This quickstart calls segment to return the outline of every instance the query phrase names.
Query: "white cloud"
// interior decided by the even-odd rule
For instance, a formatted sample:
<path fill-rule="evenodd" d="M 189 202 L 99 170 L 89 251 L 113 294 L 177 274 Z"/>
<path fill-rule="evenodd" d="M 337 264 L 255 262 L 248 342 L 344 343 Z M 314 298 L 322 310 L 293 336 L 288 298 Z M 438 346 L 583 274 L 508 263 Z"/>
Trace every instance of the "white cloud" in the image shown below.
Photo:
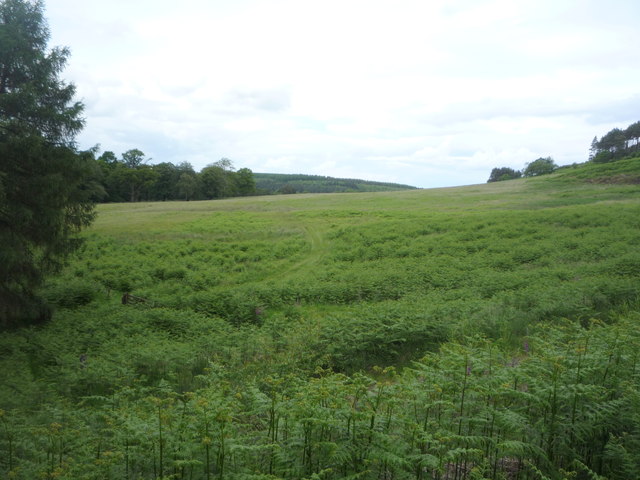
<path fill-rule="evenodd" d="M 351 176 L 428 186 L 483 183 L 494 166 L 520 167 L 539 156 L 553 155 L 560 164 L 584 161 L 592 137 L 636 121 L 640 98 L 640 52 L 633 47 L 640 39 L 635 20 L 640 17 L 640 4 L 631 0 L 614 0 L 606 5 L 592 0 L 522 2 L 510 0 L 451 1 L 389 0 L 315 1 L 187 0 L 183 2 L 51 0 L 46 7 L 54 45 L 67 45 L 73 50 L 65 76 L 75 83 L 86 106 L 87 127 L 80 137 L 81 144 L 120 152 L 137 146 L 158 161 L 189 161 L 198 169 L 224 156 L 252 170 Z"/>

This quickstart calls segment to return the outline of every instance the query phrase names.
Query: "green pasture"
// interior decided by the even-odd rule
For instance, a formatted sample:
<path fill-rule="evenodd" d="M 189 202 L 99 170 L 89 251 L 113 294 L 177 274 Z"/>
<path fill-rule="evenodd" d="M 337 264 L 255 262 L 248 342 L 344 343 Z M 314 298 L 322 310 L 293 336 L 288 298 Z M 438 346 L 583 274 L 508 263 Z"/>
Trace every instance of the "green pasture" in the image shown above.
<path fill-rule="evenodd" d="M 52 323 L 5 333 L 0 345 L 0 478 L 331 479 L 631 478 L 640 468 L 640 384 L 638 312 L 640 285 L 640 158 L 607 164 L 567 167 L 550 176 L 453 188 L 367 193 L 283 195 L 193 202 L 100 204 L 95 224 L 83 234 L 85 244 L 60 275 L 48 281 L 44 293 L 56 310 Z M 137 301 L 122 305 L 124 292 Z"/>

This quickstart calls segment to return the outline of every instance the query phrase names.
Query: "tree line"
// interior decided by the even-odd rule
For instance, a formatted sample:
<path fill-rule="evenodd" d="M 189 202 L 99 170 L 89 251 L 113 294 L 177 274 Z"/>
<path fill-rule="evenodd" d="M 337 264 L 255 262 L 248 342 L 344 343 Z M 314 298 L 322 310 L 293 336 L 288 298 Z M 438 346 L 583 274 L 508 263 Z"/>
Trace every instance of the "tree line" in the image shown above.
<path fill-rule="evenodd" d="M 224 158 L 197 172 L 186 162 L 176 165 L 167 162 L 151 165 L 142 150 L 130 149 L 119 157 L 108 151 L 96 158 L 97 148 L 86 151 L 79 151 L 75 138 L 84 126 L 82 102 L 75 100 L 76 87 L 60 78 L 70 52 L 66 47 L 48 47 L 50 32 L 44 16 L 44 5 L 42 1 L 4 0 L 0 2 L 0 246 L 0 328 L 47 320 L 51 314 L 49 307 L 37 292 L 45 276 L 60 269 L 68 255 L 80 245 L 79 232 L 90 224 L 95 216 L 94 205 L 99 201 L 183 200 L 219 198 L 255 194 L 255 183 L 251 170 L 243 168 L 236 171 L 229 159 Z"/>
<path fill-rule="evenodd" d="M 131 149 L 121 154 L 120 159 L 111 151 L 106 151 L 96 159 L 98 180 L 104 190 L 104 195 L 98 200 L 108 202 L 122 202 L 213 199 L 257 194 L 253 172 L 247 168 L 235 169 L 231 160 L 224 158 L 203 168 L 200 172 L 196 172 L 190 163 L 183 162 L 176 165 L 167 161 L 151 165 L 143 152 L 138 149 Z"/>
<path fill-rule="evenodd" d="M 316 175 L 293 174 L 255 173 L 256 186 L 260 194 L 270 194 L 279 193 L 283 194 L 300 193 L 326 193 L 349 192 L 364 192 L 387 191 L 417 189 L 413 186 L 386 182 L 381 182 L 357 179 L 338 178 Z"/>
<path fill-rule="evenodd" d="M 640 121 L 637 121 L 623 130 L 619 128 L 614 128 L 607 133 L 598 140 L 597 136 L 593 139 L 590 149 L 589 160 L 596 163 L 606 163 L 612 161 L 631 155 L 633 155 L 640 151 Z"/>
<path fill-rule="evenodd" d="M 606 163 L 626 157 L 637 155 L 640 150 L 640 120 L 623 129 L 615 127 L 598 140 L 597 136 L 592 140 L 589 152 L 589 161 L 596 163 Z M 507 167 L 497 167 L 493 169 L 487 182 L 492 182 L 508 180 L 524 177 L 531 177 L 551 173 L 558 168 L 551 157 L 544 157 L 528 163 L 522 171 Z"/>
<path fill-rule="evenodd" d="M 487 183 L 515 179 L 523 177 L 534 177 L 551 173 L 557 169 L 558 167 L 552 157 L 541 157 L 531 162 L 526 164 L 525 168 L 521 171 L 508 167 L 499 167 L 493 169 L 487 182 Z"/>

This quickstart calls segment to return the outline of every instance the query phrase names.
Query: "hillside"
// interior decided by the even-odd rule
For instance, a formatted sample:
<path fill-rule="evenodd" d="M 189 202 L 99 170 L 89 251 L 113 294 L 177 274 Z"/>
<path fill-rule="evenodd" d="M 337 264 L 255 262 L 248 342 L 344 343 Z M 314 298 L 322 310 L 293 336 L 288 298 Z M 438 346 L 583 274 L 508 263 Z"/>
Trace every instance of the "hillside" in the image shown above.
<path fill-rule="evenodd" d="M 354 179 L 346 179 L 315 175 L 289 174 L 254 173 L 257 191 L 265 193 L 330 193 L 353 192 L 376 192 L 417 189 L 416 187 L 398 184 Z"/>
<path fill-rule="evenodd" d="M 103 204 L 95 224 L 85 233 L 86 245 L 59 276 L 50 280 L 44 293 L 57 308 L 51 324 L 3 333 L 0 344 L 0 476 L 9 478 L 336 479 L 490 479 L 635 478 L 640 470 L 640 299 L 640 157 L 606 164 L 566 167 L 551 175 L 465 187 L 380 192 L 262 196 L 211 201 Z"/>

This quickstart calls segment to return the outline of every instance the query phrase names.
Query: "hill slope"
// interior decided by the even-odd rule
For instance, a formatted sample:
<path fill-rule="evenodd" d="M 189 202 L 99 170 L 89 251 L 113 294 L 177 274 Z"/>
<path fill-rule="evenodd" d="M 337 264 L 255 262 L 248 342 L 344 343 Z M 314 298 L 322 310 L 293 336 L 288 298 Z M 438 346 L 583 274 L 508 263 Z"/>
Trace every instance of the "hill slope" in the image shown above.
<path fill-rule="evenodd" d="M 330 193 L 353 192 L 370 192 L 404 190 L 416 189 L 416 187 L 406 185 L 391 183 L 352 179 L 346 179 L 315 175 L 254 173 L 254 177 L 258 191 L 262 191 L 266 193 Z"/>
<path fill-rule="evenodd" d="M 640 341 L 640 188 L 614 179 L 640 173 L 640 158 L 611 164 L 580 166 L 543 177 L 456 188 L 369 193 L 271 196 L 212 201 L 101 205 L 84 250 L 47 288 L 47 296 L 59 307 L 50 325 L 4 333 L 0 342 L 0 472 L 10 478 L 214 478 L 435 479 L 634 478 L 640 469 L 640 369 L 637 364 Z"/>

